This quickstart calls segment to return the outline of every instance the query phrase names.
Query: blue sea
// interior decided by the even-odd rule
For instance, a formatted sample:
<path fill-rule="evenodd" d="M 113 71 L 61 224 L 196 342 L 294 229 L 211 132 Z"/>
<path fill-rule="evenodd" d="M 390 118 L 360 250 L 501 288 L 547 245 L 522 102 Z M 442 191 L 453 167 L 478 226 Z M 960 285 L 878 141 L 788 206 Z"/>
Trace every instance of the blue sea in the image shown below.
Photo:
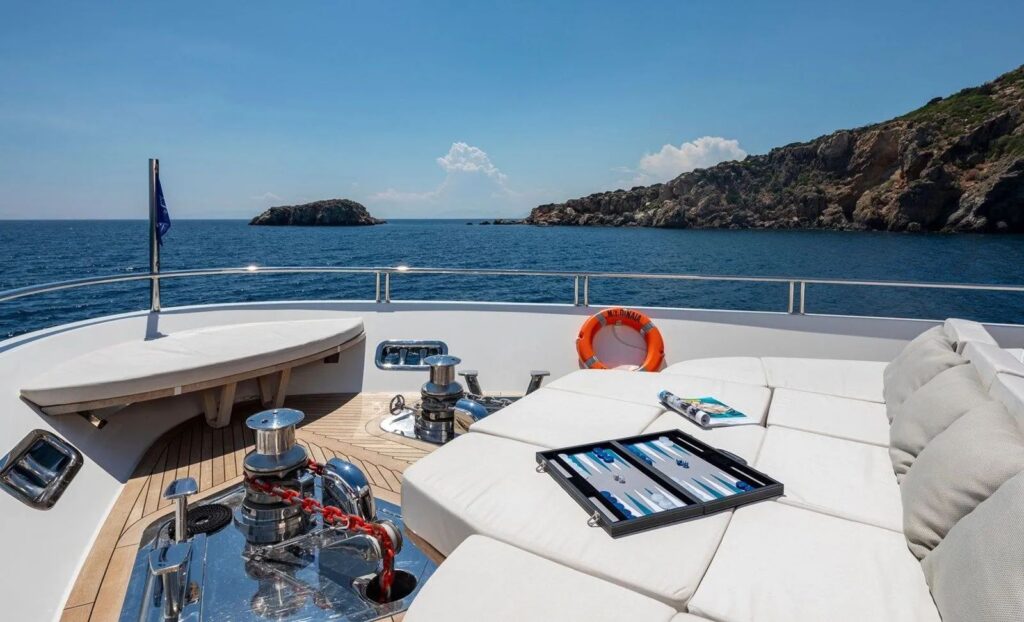
<path fill-rule="evenodd" d="M 468 220 L 397 220 L 381 226 L 346 228 L 249 227 L 244 220 L 176 220 L 162 248 L 163 270 L 244 266 L 391 266 L 444 267 L 714 274 L 1024 284 L 1024 236 L 930 235 L 850 232 L 681 230 L 467 225 Z M 0 290 L 88 276 L 147 272 L 148 233 L 146 221 L 0 221 Z M 934 318 L 957 316 L 987 321 L 1024 323 L 1024 294 L 808 285 L 807 312 Z M 372 275 L 262 275 L 164 280 L 162 294 L 163 306 L 239 301 L 323 299 L 371 299 L 375 293 Z M 643 305 L 784 311 L 789 297 L 786 284 L 708 283 L 618 280 L 594 280 L 591 287 L 591 305 Z M 0 339 L 62 323 L 148 307 L 148 283 L 141 281 L 46 294 L 0 304 Z M 467 300 L 571 303 L 572 279 L 547 278 L 430 276 L 406 274 L 393 277 L 392 294 L 395 300 Z"/>

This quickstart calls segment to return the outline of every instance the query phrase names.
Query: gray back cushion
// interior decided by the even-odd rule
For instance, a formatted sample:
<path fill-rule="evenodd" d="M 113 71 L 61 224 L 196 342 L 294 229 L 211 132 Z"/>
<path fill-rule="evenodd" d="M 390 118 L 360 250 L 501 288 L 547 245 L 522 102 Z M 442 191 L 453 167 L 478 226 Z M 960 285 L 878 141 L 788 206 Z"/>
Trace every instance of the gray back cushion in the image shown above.
<path fill-rule="evenodd" d="M 933 597 L 944 622 L 1018 622 L 1024 619 L 1024 474 L 1018 474 L 999 488 L 995 493 L 955 525 L 940 544 L 923 559 L 922 566 Z"/>
<path fill-rule="evenodd" d="M 1010 478 L 1024 470 L 1024 422 L 1014 417 L 999 402 L 989 401 L 962 415 L 923 449 L 901 483 L 904 531 L 911 550 L 918 558 L 922 558 L 939 543 L 958 521 L 974 509 Z"/>
<path fill-rule="evenodd" d="M 883 393 L 890 420 L 894 417 L 893 410 L 916 390 L 941 372 L 951 367 L 967 363 L 966 359 L 955 352 L 952 344 L 941 330 L 941 327 L 936 327 L 915 339 L 891 362 L 885 368 L 883 377 L 884 381 Z"/>
<path fill-rule="evenodd" d="M 892 417 L 889 452 L 897 478 L 901 480 L 925 446 L 967 411 L 990 400 L 973 365 L 959 365 L 943 371 L 926 383 L 895 408 L 891 409 Z"/>

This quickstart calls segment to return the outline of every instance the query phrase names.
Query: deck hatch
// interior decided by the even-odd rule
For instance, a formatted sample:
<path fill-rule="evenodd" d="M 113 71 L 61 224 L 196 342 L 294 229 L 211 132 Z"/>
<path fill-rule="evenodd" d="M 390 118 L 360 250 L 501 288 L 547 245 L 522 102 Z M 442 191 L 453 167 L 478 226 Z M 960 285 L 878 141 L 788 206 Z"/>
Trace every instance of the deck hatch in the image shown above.
<path fill-rule="evenodd" d="M 430 367 L 424 360 L 432 356 L 448 354 L 448 347 L 445 342 L 438 340 L 386 340 L 379 343 L 376 350 L 375 361 L 376 367 L 383 370 L 425 370 Z"/>
<path fill-rule="evenodd" d="M 83 459 L 79 451 L 61 438 L 50 432 L 42 430 L 33 430 L 0 460 L 0 488 L 31 507 L 42 510 L 48 510 L 56 503 L 82 465 Z"/>

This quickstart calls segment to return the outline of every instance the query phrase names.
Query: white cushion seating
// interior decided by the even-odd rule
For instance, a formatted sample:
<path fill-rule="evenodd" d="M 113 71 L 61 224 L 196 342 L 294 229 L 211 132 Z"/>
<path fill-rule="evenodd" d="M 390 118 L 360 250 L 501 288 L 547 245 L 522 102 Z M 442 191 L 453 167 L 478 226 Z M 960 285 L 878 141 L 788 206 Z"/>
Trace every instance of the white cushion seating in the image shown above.
<path fill-rule="evenodd" d="M 1024 421 L 1024 377 L 1013 375 L 999 374 L 990 389 L 990 393 L 993 398 L 1003 404 L 1009 412 L 1022 421 Z"/>
<path fill-rule="evenodd" d="M 492 539 L 480 536 L 471 536 L 461 544 L 424 584 L 404 618 L 405 622 L 512 622 L 535 621 L 584 622 L 671 622 L 677 611 L 663 603 Z"/>
<path fill-rule="evenodd" d="M 890 457 L 898 479 L 902 479 L 923 449 L 962 415 L 976 406 L 989 400 L 989 396 L 982 385 L 975 367 L 971 365 L 960 365 L 945 370 L 920 387 L 898 406 L 888 411 L 893 420 L 890 430 Z"/>
<path fill-rule="evenodd" d="M 642 434 L 664 431 L 680 430 L 714 447 L 736 455 L 753 465 L 761 448 L 766 431 L 764 427 L 756 425 L 747 425 L 715 428 L 707 430 L 701 428 L 673 412 L 666 412 L 643 430 Z"/>
<path fill-rule="evenodd" d="M 1007 348 L 1006 351 L 1017 360 L 1024 362 L 1024 348 Z"/>
<path fill-rule="evenodd" d="M 470 427 L 470 431 L 485 433 L 552 448 L 569 446 L 638 434 L 664 411 L 660 408 L 612 399 L 575 394 L 550 388 L 541 388 L 509 406 L 475 423 Z"/>
<path fill-rule="evenodd" d="M 57 364 L 21 388 L 21 395 L 40 407 L 111 400 L 157 392 L 176 394 L 189 391 L 188 386 L 238 375 L 319 354 L 360 338 L 363 334 L 363 322 L 360 318 L 264 322 L 215 326 L 177 332 L 150 340 L 137 339 L 102 348 Z"/>
<path fill-rule="evenodd" d="M 759 470 L 784 483 L 785 493 L 780 502 L 900 532 L 903 522 L 900 492 L 887 448 L 774 426 L 769 428 L 755 466 Z"/>
<path fill-rule="evenodd" d="M 446 554 L 456 551 L 425 588 L 406 620 L 643 620 L 745 622 L 806 620 L 939 622 L 939 607 L 948 621 L 975 619 L 1017 620 L 1024 607 L 1018 597 L 1020 548 L 1011 535 L 989 544 L 986 534 L 1006 520 L 1013 534 L 1024 458 L 1024 365 L 1012 351 L 1000 349 L 981 324 L 951 319 L 920 334 L 892 363 L 830 359 L 723 357 L 683 361 L 656 373 L 585 369 L 557 379 L 514 406 L 474 424 L 470 432 L 411 466 L 404 475 L 403 506 L 407 527 Z M 785 497 L 616 539 L 587 524 L 587 514 L 546 474 L 535 473 L 537 451 L 619 437 L 677 429 L 739 457 L 785 484 Z M 657 393 L 665 389 L 683 397 L 715 397 L 763 423 L 704 430 L 658 404 Z M 971 464 L 958 466 L 963 452 Z"/>
<path fill-rule="evenodd" d="M 784 388 L 877 402 L 883 402 L 883 373 L 886 366 L 886 362 L 827 359 L 766 357 L 762 359 L 766 373 L 768 386 L 775 388 Z"/>
<path fill-rule="evenodd" d="M 613 370 L 579 370 L 546 384 L 547 388 L 581 394 L 611 398 L 659 408 L 658 392 L 666 389 L 680 397 L 713 397 L 742 412 L 757 421 L 763 421 L 767 411 L 771 393 L 766 387 L 685 375 Z"/>
<path fill-rule="evenodd" d="M 901 490 L 904 507 L 904 531 L 912 552 L 921 559 L 939 543 L 955 524 L 991 495 L 1003 484 L 1024 469 L 1024 418 L 1014 416 L 997 401 L 990 400 L 966 412 L 927 445 L 901 481 Z"/>
<path fill-rule="evenodd" d="M 1024 363 L 1014 357 L 1011 353 L 992 344 L 971 342 L 966 345 L 963 352 L 963 356 L 968 359 L 975 368 L 985 388 L 990 388 L 997 374 L 1005 374 L 1019 376 L 1024 376 Z"/>
<path fill-rule="evenodd" d="M 947 340 L 941 331 L 937 332 L 933 329 L 924 333 L 914 340 L 885 368 L 883 376 L 884 391 L 883 397 L 889 411 L 897 407 L 915 391 L 942 372 L 952 367 L 966 364 L 968 361 L 953 350 L 953 344 Z"/>
<path fill-rule="evenodd" d="M 688 608 L 690 612 L 715 620 L 731 622 L 790 622 L 797 621 L 862 622 L 873 621 L 900 622 L 939 622 L 939 616 L 928 590 L 920 564 L 908 550 L 903 534 L 774 502 L 767 502 L 741 508 L 736 511 L 715 557 Z"/>
<path fill-rule="evenodd" d="M 730 517 L 729 511 L 613 540 L 603 529 L 587 526 L 588 515 L 548 474 L 535 472 L 535 453 L 544 448 L 486 434 L 469 432 L 415 463 L 405 471 L 403 482 L 403 514 L 407 527 L 447 556 L 471 535 L 484 535 L 659 600 L 683 611 L 717 549 Z"/>
<path fill-rule="evenodd" d="M 945 320 L 943 326 L 943 330 L 947 338 L 953 342 L 955 350 L 959 353 L 963 353 L 965 348 L 968 343 L 979 343 L 996 345 L 996 342 L 987 331 L 981 323 L 963 319 L 952 318 Z"/>
<path fill-rule="evenodd" d="M 834 437 L 877 445 L 885 447 L 889 445 L 889 422 L 884 404 L 863 400 L 858 400 L 802 391 L 780 388 L 774 391 L 767 420 L 769 426 L 780 426 Z"/>
<path fill-rule="evenodd" d="M 923 559 L 922 566 L 944 622 L 1007 621 L 1024 621 L 1024 550 L 1024 473 L 1020 473 L 1003 485 L 954 526 L 938 546 Z"/>
<path fill-rule="evenodd" d="M 761 359 L 757 357 L 711 357 L 684 361 L 667 366 L 661 373 L 668 374 L 679 374 L 700 377 L 704 377 L 761 386 L 767 386 L 767 379 Z"/>

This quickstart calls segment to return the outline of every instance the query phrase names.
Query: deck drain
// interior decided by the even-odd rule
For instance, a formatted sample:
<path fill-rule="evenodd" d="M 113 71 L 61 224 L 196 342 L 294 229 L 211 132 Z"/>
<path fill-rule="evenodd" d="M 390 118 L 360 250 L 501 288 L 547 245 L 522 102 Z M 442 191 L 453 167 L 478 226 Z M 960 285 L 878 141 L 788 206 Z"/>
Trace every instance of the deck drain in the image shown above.
<path fill-rule="evenodd" d="M 228 506 L 221 504 L 208 504 L 189 508 L 187 521 L 189 537 L 196 535 L 215 532 L 231 522 L 233 512 Z M 173 520 L 169 526 L 169 538 L 175 538 L 175 530 Z"/>

